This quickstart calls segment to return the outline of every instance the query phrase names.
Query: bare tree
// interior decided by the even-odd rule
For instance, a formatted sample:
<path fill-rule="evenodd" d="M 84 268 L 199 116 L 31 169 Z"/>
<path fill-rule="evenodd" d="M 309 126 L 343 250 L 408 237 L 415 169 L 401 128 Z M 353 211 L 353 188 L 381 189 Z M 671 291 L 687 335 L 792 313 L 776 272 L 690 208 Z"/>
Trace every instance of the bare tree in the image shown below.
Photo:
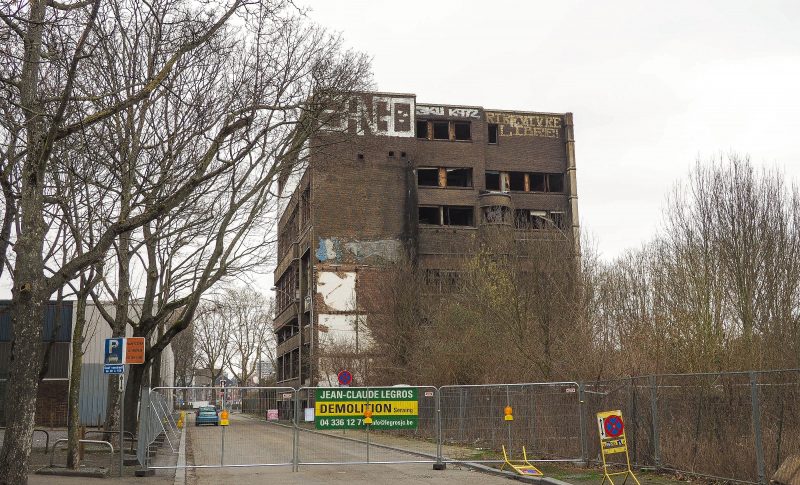
<path fill-rule="evenodd" d="M 274 366 L 275 361 L 274 354 L 275 341 L 272 329 L 272 302 L 256 291 L 245 287 L 225 289 L 224 300 L 221 304 L 221 309 L 228 323 L 232 350 L 228 357 L 227 365 L 235 378 L 242 387 L 248 385 L 258 369 L 262 360 L 268 361 Z"/>
<path fill-rule="evenodd" d="M 364 77 L 366 64 L 359 55 L 340 52 L 338 41 L 288 15 L 283 1 L 231 0 L 199 5 L 188 0 L 59 2 L 38 0 L 27 2 L 4 2 L 0 8 L 2 46 L 0 68 L 0 157 L 4 205 L 1 249 L 14 249 L 13 261 L 5 251 L 3 265 L 14 280 L 12 312 L 15 336 L 8 391 L 8 429 L 0 456 L 0 482 L 24 483 L 34 417 L 43 307 L 49 296 L 86 269 L 100 262 L 112 245 L 116 250 L 117 278 L 115 291 L 123 311 L 117 311 L 113 329 L 119 334 L 129 313 L 122 307 L 129 298 L 131 239 L 142 227 L 179 208 L 199 188 L 219 183 L 257 194 L 268 192 L 269 182 L 237 184 L 240 163 L 262 159 L 294 161 L 306 138 L 324 123 L 323 106 L 331 107 Z M 82 182 L 107 188 L 111 196 L 98 201 L 105 217 L 97 217 L 94 244 L 66 258 L 44 250 L 51 233 L 48 214 L 60 203 L 52 181 L 65 171 L 63 162 L 71 157 L 97 158 L 97 174 L 80 173 Z M 160 321 L 152 315 L 171 315 L 174 308 L 184 308 L 179 323 L 168 329 L 153 347 L 156 354 L 191 320 L 198 298 L 141 318 L 147 327 L 157 328 Z M 215 246 L 226 244 L 227 233 L 215 240 Z M 186 119 L 199 121 L 184 131 Z M 205 266 L 201 274 L 216 271 Z"/>
<path fill-rule="evenodd" d="M 220 305 L 213 301 L 203 303 L 200 308 L 193 323 L 195 331 L 195 340 L 197 360 L 200 369 L 204 370 L 210 378 L 212 387 L 219 378 L 224 375 L 225 366 L 229 360 L 233 350 L 225 316 Z"/>

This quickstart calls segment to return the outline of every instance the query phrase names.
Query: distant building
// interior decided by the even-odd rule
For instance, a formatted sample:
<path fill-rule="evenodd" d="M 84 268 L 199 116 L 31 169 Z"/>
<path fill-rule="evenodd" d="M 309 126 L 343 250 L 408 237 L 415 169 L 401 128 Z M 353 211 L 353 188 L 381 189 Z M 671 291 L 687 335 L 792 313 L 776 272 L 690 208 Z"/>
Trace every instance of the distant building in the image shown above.
<path fill-rule="evenodd" d="M 544 237 L 555 232 L 568 236 L 577 247 L 579 226 L 572 114 L 496 110 L 462 105 L 418 104 L 414 94 L 367 93 L 356 97 L 334 123 L 339 130 L 322 133 L 309 143 L 309 165 L 301 175 L 282 179 L 281 194 L 292 194 L 281 213 L 278 229 L 278 260 L 274 275 L 276 302 L 274 328 L 277 338 L 276 378 L 279 386 L 335 385 L 335 365 L 322 365 L 318 348 L 369 340 L 364 323 L 367 317 L 358 299 L 371 288 L 370 278 L 385 264 L 408 254 L 429 279 L 447 285 L 482 239 L 498 231 L 516 234 L 515 230 L 537 231 Z"/>

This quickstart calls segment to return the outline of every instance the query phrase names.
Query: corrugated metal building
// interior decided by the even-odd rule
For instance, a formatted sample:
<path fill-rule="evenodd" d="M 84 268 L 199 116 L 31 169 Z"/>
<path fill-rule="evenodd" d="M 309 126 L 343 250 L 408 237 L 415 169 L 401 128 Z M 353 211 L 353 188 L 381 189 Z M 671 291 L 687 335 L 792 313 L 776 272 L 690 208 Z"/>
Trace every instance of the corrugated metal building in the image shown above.
<path fill-rule="evenodd" d="M 47 426 L 66 426 L 67 404 L 67 396 L 69 384 L 70 354 L 70 346 L 73 324 L 73 302 L 69 301 L 47 303 L 44 316 L 42 344 L 45 349 L 50 348 L 49 352 L 47 372 L 39 386 L 36 410 L 36 423 Z M 10 301 L 0 301 L 0 398 L 4 402 L 10 362 L 13 337 L 13 328 L 11 324 Z M 5 425 L 5 406 L 0 406 L 0 424 Z"/>
<path fill-rule="evenodd" d="M 71 338 L 75 320 L 73 301 L 58 302 L 49 302 L 46 307 L 43 332 L 43 346 L 51 346 L 47 373 L 39 387 L 37 403 L 36 421 L 39 425 L 53 427 L 67 426 L 67 401 L 71 363 Z M 110 328 L 95 305 L 89 304 L 86 311 L 86 324 L 84 329 L 83 358 L 81 374 L 80 411 L 81 425 L 96 426 L 102 424 L 105 419 L 108 384 L 112 378 L 103 373 L 104 341 L 112 336 Z M 13 331 L 9 311 L 10 301 L 0 301 L 0 404 L 5 402 L 5 383 L 8 377 Z M 172 385 L 174 381 L 174 356 L 169 345 L 162 354 L 161 377 L 163 385 Z M 138 305 L 131 305 L 130 319 L 138 318 Z M 5 424 L 4 405 L 0 405 L 0 426 Z M 114 307 L 110 303 L 106 307 L 110 314 L 114 315 Z M 132 328 L 128 326 L 126 334 L 132 336 Z"/>
<path fill-rule="evenodd" d="M 105 419 L 107 390 L 111 378 L 116 382 L 116 377 L 109 377 L 103 373 L 104 357 L 104 342 L 106 338 L 112 338 L 111 331 L 95 304 L 88 304 L 86 311 L 86 325 L 84 331 L 83 359 L 81 379 L 80 415 L 82 424 L 89 426 L 96 426 L 102 424 Z M 161 382 L 166 386 L 172 386 L 174 382 L 174 358 L 171 346 L 167 347 L 162 353 L 161 370 Z M 137 320 L 140 306 L 132 304 L 129 311 L 129 317 L 133 320 Z M 113 305 L 107 303 L 105 307 L 112 316 L 115 312 Z M 127 337 L 132 335 L 132 329 L 129 325 L 126 332 Z M 155 335 L 150 341 L 156 342 Z"/>

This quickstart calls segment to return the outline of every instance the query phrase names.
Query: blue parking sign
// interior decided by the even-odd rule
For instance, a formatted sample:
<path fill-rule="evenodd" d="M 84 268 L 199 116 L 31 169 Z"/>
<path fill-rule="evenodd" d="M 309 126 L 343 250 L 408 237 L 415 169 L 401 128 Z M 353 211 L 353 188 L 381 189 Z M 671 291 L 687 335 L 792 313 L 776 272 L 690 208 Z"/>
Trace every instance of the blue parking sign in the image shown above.
<path fill-rule="evenodd" d="M 124 364 L 124 338 L 110 338 L 105 340 L 105 353 L 104 364 Z"/>

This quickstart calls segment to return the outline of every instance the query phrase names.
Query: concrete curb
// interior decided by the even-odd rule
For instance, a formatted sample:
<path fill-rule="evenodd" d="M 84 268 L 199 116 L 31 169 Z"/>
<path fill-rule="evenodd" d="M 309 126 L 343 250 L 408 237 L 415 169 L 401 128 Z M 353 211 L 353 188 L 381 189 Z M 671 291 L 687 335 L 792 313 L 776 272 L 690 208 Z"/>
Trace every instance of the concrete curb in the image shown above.
<path fill-rule="evenodd" d="M 181 430 L 180 442 L 179 446 L 175 477 L 174 480 L 174 485 L 185 485 L 186 481 L 186 455 L 185 451 L 186 443 L 186 427 L 184 426 Z"/>

